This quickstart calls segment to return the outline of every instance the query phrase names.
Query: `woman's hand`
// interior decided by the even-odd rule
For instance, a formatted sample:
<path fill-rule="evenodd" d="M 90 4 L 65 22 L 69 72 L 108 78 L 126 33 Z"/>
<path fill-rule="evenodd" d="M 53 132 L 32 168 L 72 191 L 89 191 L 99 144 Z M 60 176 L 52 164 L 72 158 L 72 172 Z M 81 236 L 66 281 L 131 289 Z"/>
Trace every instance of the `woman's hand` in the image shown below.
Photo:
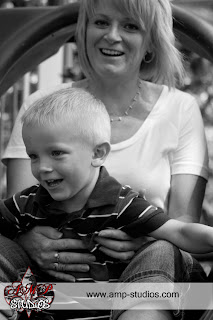
<path fill-rule="evenodd" d="M 145 241 L 145 238 L 143 237 L 135 239 L 129 236 L 124 232 L 120 230 L 114 229 L 107 229 L 99 232 L 99 234 L 95 239 L 96 242 L 100 244 L 99 250 L 103 252 L 110 257 L 125 261 L 127 261 L 132 258 L 137 250 L 142 246 Z"/>
<path fill-rule="evenodd" d="M 34 262 L 36 262 L 40 269 L 41 269 L 50 275 L 55 277 L 61 280 L 74 282 L 75 278 L 70 274 L 66 273 L 77 272 L 86 272 L 90 269 L 88 264 L 95 260 L 94 255 L 87 253 L 68 252 L 71 250 L 77 250 L 86 249 L 82 241 L 77 239 L 61 239 L 62 233 L 51 227 L 36 226 L 30 231 L 18 237 L 17 241 L 23 248 Z"/>

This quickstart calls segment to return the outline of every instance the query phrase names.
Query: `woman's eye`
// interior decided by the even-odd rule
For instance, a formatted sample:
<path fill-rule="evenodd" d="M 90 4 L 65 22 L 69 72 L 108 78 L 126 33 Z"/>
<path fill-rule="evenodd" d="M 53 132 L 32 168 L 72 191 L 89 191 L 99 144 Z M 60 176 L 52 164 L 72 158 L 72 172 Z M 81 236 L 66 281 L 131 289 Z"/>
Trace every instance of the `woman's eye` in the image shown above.
<path fill-rule="evenodd" d="M 96 20 L 94 23 L 95 25 L 99 27 L 103 27 L 103 28 L 108 26 L 110 24 L 105 20 Z"/>
<path fill-rule="evenodd" d="M 126 23 L 128 24 L 125 24 L 124 28 L 130 31 L 135 31 L 139 30 L 139 28 L 136 24 L 130 23 Z"/>
<path fill-rule="evenodd" d="M 55 157 L 63 155 L 65 153 L 62 151 L 52 151 L 52 156 L 57 156 Z"/>

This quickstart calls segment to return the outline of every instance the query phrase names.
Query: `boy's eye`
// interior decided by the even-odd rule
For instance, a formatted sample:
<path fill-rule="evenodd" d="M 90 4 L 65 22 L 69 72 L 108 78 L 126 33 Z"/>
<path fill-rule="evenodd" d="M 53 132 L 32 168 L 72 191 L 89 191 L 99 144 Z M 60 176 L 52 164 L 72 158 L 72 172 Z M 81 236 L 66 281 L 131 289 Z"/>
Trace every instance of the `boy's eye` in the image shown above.
<path fill-rule="evenodd" d="M 52 156 L 56 156 L 55 157 L 63 155 L 65 153 L 62 151 L 52 151 Z"/>
<path fill-rule="evenodd" d="M 32 160 L 38 159 L 36 158 L 38 157 L 34 154 L 28 154 L 29 158 Z"/>

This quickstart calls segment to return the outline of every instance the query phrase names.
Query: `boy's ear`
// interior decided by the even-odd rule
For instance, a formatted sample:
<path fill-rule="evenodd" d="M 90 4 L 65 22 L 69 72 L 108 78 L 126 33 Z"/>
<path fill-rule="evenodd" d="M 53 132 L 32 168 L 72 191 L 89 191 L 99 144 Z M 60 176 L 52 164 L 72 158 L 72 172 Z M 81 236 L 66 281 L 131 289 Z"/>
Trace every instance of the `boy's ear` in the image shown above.
<path fill-rule="evenodd" d="M 109 143 L 107 142 L 105 142 L 101 144 L 95 146 L 94 151 L 92 162 L 93 163 L 91 163 L 93 167 L 99 167 L 103 164 L 109 153 L 111 148 Z"/>

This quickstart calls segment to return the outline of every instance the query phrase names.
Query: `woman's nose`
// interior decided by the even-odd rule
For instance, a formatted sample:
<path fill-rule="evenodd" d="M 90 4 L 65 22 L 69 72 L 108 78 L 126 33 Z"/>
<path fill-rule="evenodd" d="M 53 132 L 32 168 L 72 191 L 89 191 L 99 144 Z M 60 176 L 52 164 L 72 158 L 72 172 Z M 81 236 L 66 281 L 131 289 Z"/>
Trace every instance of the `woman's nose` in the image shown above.
<path fill-rule="evenodd" d="M 112 43 L 117 42 L 122 40 L 121 37 L 119 29 L 117 25 L 113 25 L 107 30 L 109 31 L 105 34 L 104 38 L 109 42 Z"/>

